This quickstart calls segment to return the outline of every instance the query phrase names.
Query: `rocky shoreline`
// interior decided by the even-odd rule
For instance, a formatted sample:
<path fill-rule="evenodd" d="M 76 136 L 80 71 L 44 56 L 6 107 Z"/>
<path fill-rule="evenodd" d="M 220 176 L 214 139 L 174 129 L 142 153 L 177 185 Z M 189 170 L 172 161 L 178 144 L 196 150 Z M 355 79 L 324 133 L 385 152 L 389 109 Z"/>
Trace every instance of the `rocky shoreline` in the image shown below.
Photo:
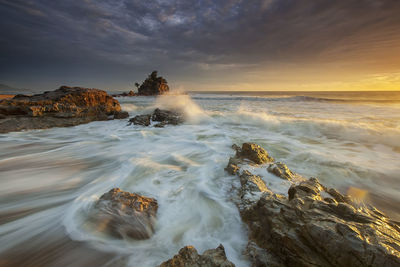
<path fill-rule="evenodd" d="M 122 111 L 119 102 L 110 96 L 104 91 L 97 89 L 61 86 L 59 89 L 31 96 L 21 95 L 17 95 L 10 99 L 5 99 L 0 101 L 0 133 L 33 129 L 43 129 L 53 127 L 64 127 L 77 125 L 94 121 L 99 121 L 113 119 L 121 119 L 129 117 L 128 113 Z"/>
<path fill-rule="evenodd" d="M 235 156 L 230 158 L 226 170 L 229 174 L 238 176 L 241 186 L 235 189 L 237 196 L 234 200 L 238 208 L 243 222 L 247 224 L 249 232 L 247 248 L 243 253 L 254 266 L 400 266 L 400 224 L 392 220 L 371 205 L 353 200 L 350 196 L 343 195 L 333 188 L 327 188 L 314 177 L 307 179 L 292 171 L 283 163 L 277 162 L 259 145 L 252 143 L 244 143 L 241 147 L 233 145 L 236 152 Z M 124 236 L 119 230 L 115 231 L 115 225 L 127 232 L 133 233 L 129 237 L 136 239 L 150 238 L 153 231 L 152 225 L 156 219 L 157 200 L 115 189 L 101 196 L 95 207 L 103 206 L 98 216 L 111 216 L 113 219 L 107 219 L 112 230 L 119 237 Z M 164 267 L 185 266 L 235 266 L 226 257 L 224 249 L 221 244 L 218 248 L 207 250 L 203 255 L 199 255 L 194 247 L 188 246 L 181 249 L 177 255 L 160 265 Z M 248 169 L 249 165 L 252 169 L 264 169 L 272 175 L 288 183 L 287 194 L 278 194 L 269 187 L 267 178 L 252 174 Z M 138 228 L 137 219 L 141 222 Z"/>
<path fill-rule="evenodd" d="M 256 144 L 244 143 L 241 148 L 234 146 L 236 153 L 235 157 L 231 158 L 226 169 L 230 173 L 239 177 L 242 186 L 237 189 L 239 197 L 236 202 L 243 221 L 249 226 L 249 241 L 246 252 L 250 259 L 253 266 L 400 266 L 400 223 L 392 220 L 372 206 L 364 203 L 354 201 L 349 196 L 340 194 L 336 189 L 324 187 L 315 177 L 307 179 L 289 170 L 287 166 L 282 163 L 275 163 L 265 150 Z M 255 175 L 246 170 L 239 171 L 245 166 L 250 164 L 258 168 L 265 168 L 274 175 L 291 183 L 287 196 L 273 192 L 267 185 L 261 176 Z"/>

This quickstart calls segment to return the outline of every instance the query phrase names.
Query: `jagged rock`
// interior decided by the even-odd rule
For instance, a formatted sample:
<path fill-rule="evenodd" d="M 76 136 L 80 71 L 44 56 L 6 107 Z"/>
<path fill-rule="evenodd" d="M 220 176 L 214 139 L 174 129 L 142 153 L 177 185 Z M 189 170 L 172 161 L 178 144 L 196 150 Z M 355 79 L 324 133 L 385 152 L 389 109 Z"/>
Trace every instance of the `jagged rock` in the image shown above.
<path fill-rule="evenodd" d="M 137 125 L 147 126 L 151 125 L 151 122 L 159 122 L 155 124 L 154 123 L 154 127 L 158 127 L 161 128 L 167 125 L 168 124 L 176 125 L 181 123 L 185 120 L 184 119 L 182 114 L 177 112 L 165 110 L 163 110 L 156 108 L 152 114 L 138 115 L 133 118 L 130 119 L 129 122 L 134 124 Z"/>
<path fill-rule="evenodd" d="M 181 249 L 178 254 L 171 259 L 158 266 L 161 267 L 232 267 L 236 266 L 231 262 L 227 260 L 224 248 L 221 244 L 216 248 L 205 251 L 202 255 L 199 255 L 196 249 L 191 246 L 187 246 Z"/>
<path fill-rule="evenodd" d="M 252 161 L 257 164 L 261 164 L 274 161 L 274 159 L 268 155 L 267 151 L 258 145 L 254 143 L 243 143 L 241 148 L 240 150 L 237 146 L 235 147 L 237 152 L 236 157 L 249 160 Z"/>
<path fill-rule="evenodd" d="M 0 100 L 0 114 L 7 117 L 0 124 L 0 133 L 29 129 L 40 129 L 54 127 L 71 126 L 98 120 L 107 120 L 109 116 L 114 117 L 120 117 L 121 108 L 117 100 L 114 99 L 103 90 L 62 86 L 54 91 L 48 91 L 42 94 L 37 94 L 32 96 L 18 95 L 11 99 Z"/>
<path fill-rule="evenodd" d="M 290 180 L 292 180 L 295 176 L 295 174 L 288 168 L 286 164 L 280 162 L 276 162 L 271 164 L 267 167 L 268 172 L 272 173 L 277 176 L 283 179 Z"/>
<path fill-rule="evenodd" d="M 154 95 L 159 95 L 164 94 L 169 92 L 169 87 L 166 80 L 162 77 L 158 77 L 157 75 L 157 71 L 153 71 L 143 83 L 139 86 L 138 90 L 138 94 L 147 96 Z"/>
<path fill-rule="evenodd" d="M 166 110 L 162 110 L 158 108 L 156 108 L 153 113 L 152 116 L 152 120 L 154 121 L 163 122 L 167 124 L 177 125 L 178 124 L 182 123 L 184 120 L 183 115 L 180 113 L 172 111 Z"/>
<path fill-rule="evenodd" d="M 229 160 L 227 167 L 225 169 L 229 174 L 234 175 L 240 170 L 240 167 L 238 165 L 240 162 L 235 158 L 231 157 Z"/>
<path fill-rule="evenodd" d="M 118 238 L 130 237 L 131 238 L 140 240 L 150 238 L 154 231 L 154 226 L 158 207 L 157 200 L 139 195 L 134 193 L 124 192 L 117 187 L 102 195 L 95 205 L 94 209 L 91 215 L 91 219 L 97 226 L 97 228 Z"/>
<path fill-rule="evenodd" d="M 276 194 L 268 188 L 260 176 L 254 175 L 247 171 L 239 175 L 241 186 L 238 191 L 239 197 L 237 204 L 243 221 L 249 225 L 249 242 L 245 252 L 249 257 L 253 266 L 400 266 L 400 224 L 391 220 L 371 205 L 355 202 L 348 196 L 340 194 L 337 190 L 323 186 L 315 177 L 292 184 L 288 191 L 288 197 Z"/>
<path fill-rule="evenodd" d="M 130 119 L 129 122 L 134 124 L 136 125 L 149 126 L 151 123 L 150 118 L 151 120 L 151 114 L 147 114 L 143 115 L 138 115 L 133 118 Z"/>

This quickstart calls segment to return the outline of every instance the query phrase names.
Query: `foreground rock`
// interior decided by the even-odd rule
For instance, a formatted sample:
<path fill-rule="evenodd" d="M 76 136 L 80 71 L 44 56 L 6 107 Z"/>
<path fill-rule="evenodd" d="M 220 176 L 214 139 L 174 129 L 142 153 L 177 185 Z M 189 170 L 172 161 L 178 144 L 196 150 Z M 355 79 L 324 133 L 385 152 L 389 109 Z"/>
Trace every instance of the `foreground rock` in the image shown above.
<path fill-rule="evenodd" d="M 329 189 L 322 185 L 315 177 L 292 184 L 288 191 L 288 196 L 276 194 L 269 189 L 262 178 L 247 171 L 235 172 L 240 176 L 241 187 L 238 191 L 239 195 L 238 206 L 242 219 L 249 225 L 249 241 L 246 253 L 250 256 L 253 266 L 400 266 L 400 226 L 398 222 L 392 221 L 374 207 L 366 204 L 353 202 L 351 198 L 340 193 L 334 189 Z M 294 173 L 280 165 L 272 164 L 270 169 L 278 168 L 276 175 L 284 179 Z"/>
<path fill-rule="evenodd" d="M 187 246 L 181 249 L 178 254 L 171 259 L 158 266 L 161 267 L 234 267 L 235 265 L 226 258 L 224 247 L 221 245 L 214 249 L 206 250 L 203 255 L 199 255 L 196 249 L 191 246 Z"/>
<path fill-rule="evenodd" d="M 129 122 L 134 124 L 137 125 L 147 126 L 151 125 L 151 122 L 159 122 L 153 126 L 158 127 L 164 127 L 164 126 L 169 124 L 173 125 L 177 125 L 183 123 L 184 119 L 183 114 L 182 114 L 178 112 L 166 110 L 163 110 L 156 108 L 152 114 L 150 114 L 138 115 L 133 118 L 130 119 Z"/>
<path fill-rule="evenodd" d="M 102 195 L 96 204 L 91 217 L 94 223 L 97 225 L 98 229 L 119 238 L 129 237 L 135 239 L 141 240 L 150 238 L 154 231 L 154 226 L 158 207 L 157 200 L 139 195 L 134 193 L 125 192 L 117 188 L 115 188 Z"/>
<path fill-rule="evenodd" d="M 0 119 L 0 133 L 30 129 L 41 129 L 53 127 L 58 127 L 71 126 L 98 120 L 106 120 L 116 118 L 125 118 L 129 115 L 125 112 L 121 114 L 121 108 L 117 100 L 114 99 L 103 90 L 63 86 L 56 90 L 31 96 L 17 95 L 13 98 L 0 101 L 0 115 L 2 115 Z"/>

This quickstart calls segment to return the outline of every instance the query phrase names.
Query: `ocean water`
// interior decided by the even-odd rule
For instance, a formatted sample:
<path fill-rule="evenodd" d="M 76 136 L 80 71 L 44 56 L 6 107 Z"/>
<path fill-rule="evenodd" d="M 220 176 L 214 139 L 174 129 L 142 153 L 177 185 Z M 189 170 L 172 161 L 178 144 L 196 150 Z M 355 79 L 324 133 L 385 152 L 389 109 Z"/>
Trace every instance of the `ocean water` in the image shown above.
<path fill-rule="evenodd" d="M 0 135 L 0 266 L 154 266 L 170 258 L 186 245 L 194 245 L 200 253 L 223 244 L 229 259 L 239 266 L 249 266 L 248 260 L 241 254 L 247 243 L 246 226 L 242 223 L 236 207 L 232 202 L 233 186 L 238 184 L 238 179 L 225 173 L 224 168 L 234 152 L 230 145 L 254 141 L 267 149 L 274 158 L 285 163 L 294 171 L 306 177 L 318 177 L 322 183 L 375 205 L 396 220 L 400 218 L 400 92 L 309 92 L 227 93 L 215 92 L 199 93 L 193 92 L 187 95 L 119 98 L 121 105 L 132 116 L 151 112 L 156 107 L 182 109 L 188 121 L 182 125 L 159 128 L 127 125 L 127 120 L 95 122 L 74 127 L 9 133 Z M 159 204 L 156 232 L 152 238 L 142 241 L 113 239 L 87 223 L 87 217 L 95 201 L 104 193 L 114 187 L 156 198 Z M 285 193 L 287 184 L 274 181 L 269 183 L 280 193 Z"/>

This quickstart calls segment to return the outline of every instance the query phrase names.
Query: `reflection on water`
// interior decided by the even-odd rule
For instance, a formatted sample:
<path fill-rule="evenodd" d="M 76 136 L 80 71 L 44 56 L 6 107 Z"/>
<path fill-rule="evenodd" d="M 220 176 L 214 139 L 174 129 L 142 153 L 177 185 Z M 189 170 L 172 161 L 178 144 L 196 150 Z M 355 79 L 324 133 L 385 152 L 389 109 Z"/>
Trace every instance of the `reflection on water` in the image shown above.
<path fill-rule="evenodd" d="M 192 101 L 188 96 L 155 98 L 149 97 L 121 98 L 122 106 L 129 111 L 131 116 L 151 111 L 155 106 L 168 107 L 175 104 L 185 112 L 188 120 L 184 125 L 161 128 L 134 126 L 127 126 L 126 120 L 99 122 L 68 128 L 58 128 L 0 135 L 0 265 L 33 266 L 128 266 L 154 266 L 169 258 L 185 245 L 194 245 L 200 252 L 223 243 L 229 259 L 239 266 L 249 265 L 240 252 L 246 247 L 247 234 L 235 205 L 230 201 L 232 184 L 238 183 L 237 179 L 226 174 L 223 170 L 232 152 L 230 145 L 251 140 L 263 146 L 276 158 L 286 163 L 293 170 L 305 176 L 315 176 L 328 186 L 334 187 L 359 199 L 371 202 L 395 218 L 400 219 L 399 172 L 400 148 L 400 106 L 396 104 L 346 103 L 326 101 L 310 101 L 310 99 L 253 101 L 242 96 L 195 95 Z M 105 192 L 114 187 L 156 198 L 159 205 L 155 234 L 150 239 L 141 241 L 112 238 L 86 222 L 96 200 Z M 266 182 L 275 190 L 284 192 L 286 185 L 275 181 Z"/>

